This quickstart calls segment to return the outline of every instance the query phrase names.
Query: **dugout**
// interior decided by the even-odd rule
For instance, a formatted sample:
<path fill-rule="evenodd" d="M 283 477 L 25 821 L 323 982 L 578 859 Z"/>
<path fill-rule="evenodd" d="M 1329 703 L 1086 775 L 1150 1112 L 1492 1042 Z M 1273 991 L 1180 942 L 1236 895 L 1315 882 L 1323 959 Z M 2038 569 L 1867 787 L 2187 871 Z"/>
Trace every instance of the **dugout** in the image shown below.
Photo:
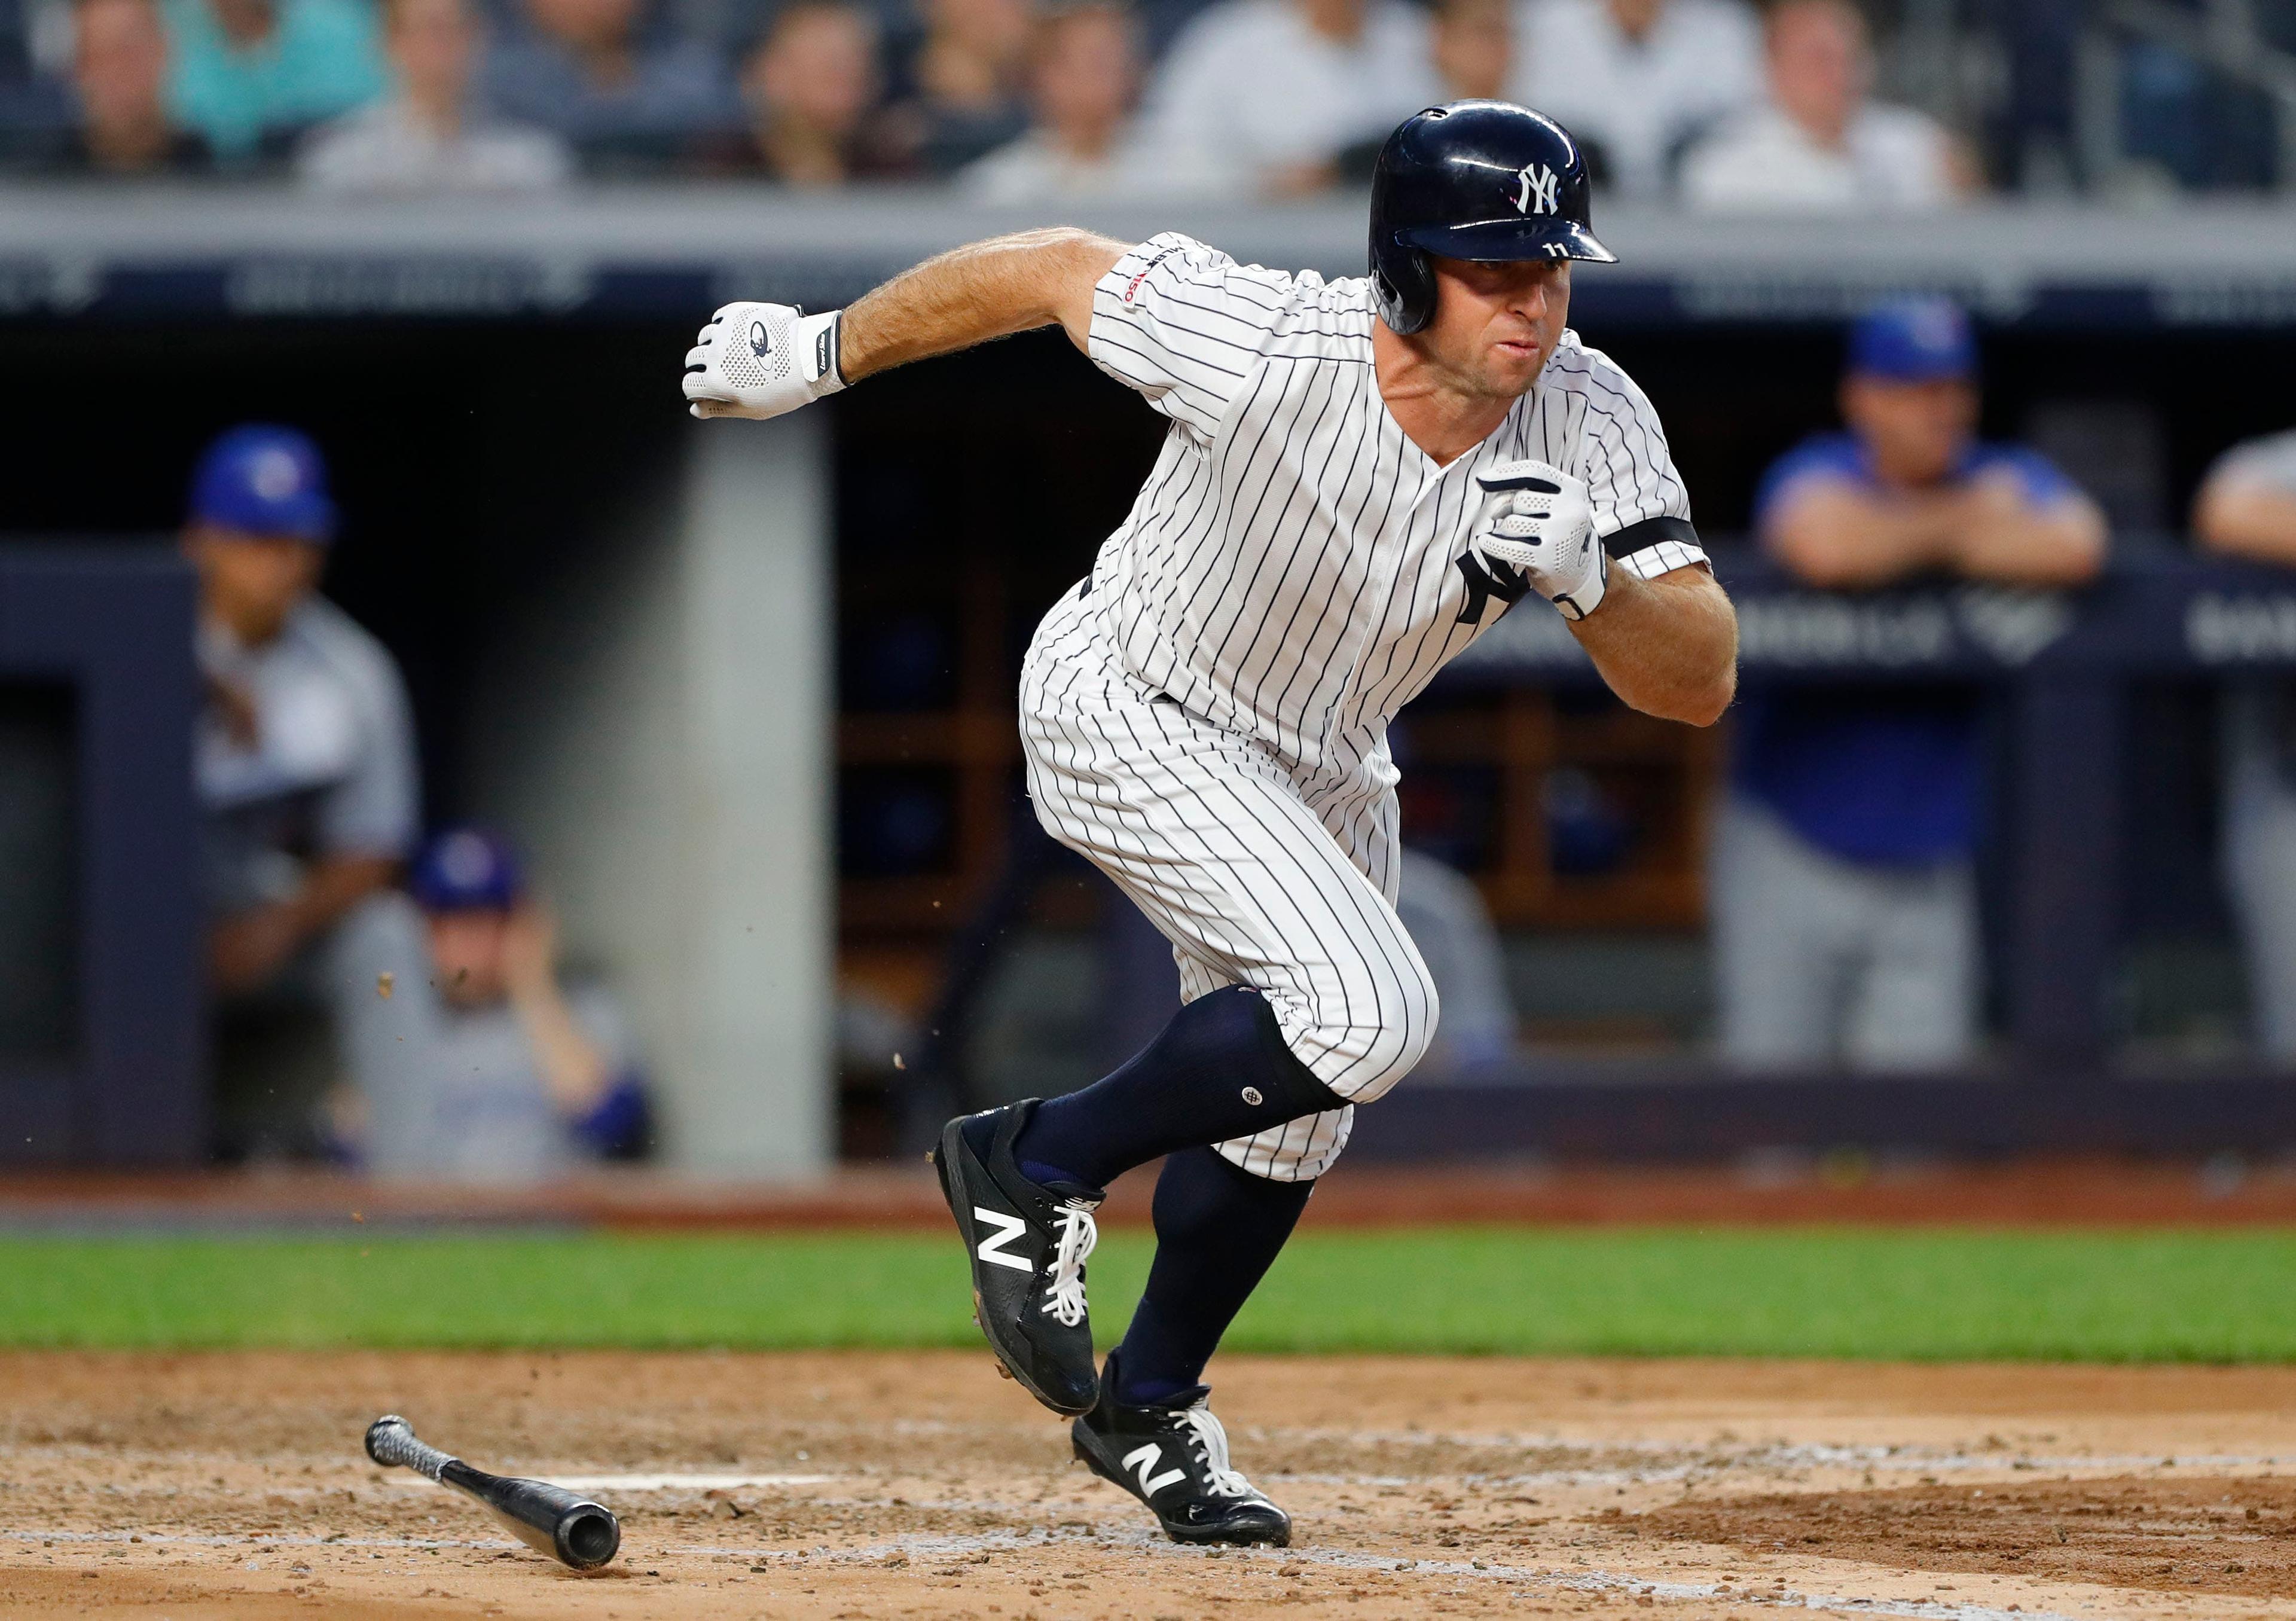
<path fill-rule="evenodd" d="M 935 196 L 818 201 L 665 188 L 499 209 L 337 209 L 255 192 L 0 195 L 0 427 L 11 462 L 12 535 L 161 536 L 176 523 L 190 456 L 216 428 L 252 416 L 294 421 L 327 445 L 347 520 L 327 587 L 399 656 L 414 694 L 430 817 L 492 816 L 532 842 L 577 949 L 631 994 L 667 1084 L 671 1157 L 699 1167 L 795 1175 L 832 1153 L 833 973 L 912 1012 L 927 1006 L 953 937 L 1005 864 L 1015 806 L 1010 691 L 1020 644 L 1129 501 L 1160 421 L 1046 334 L 888 376 L 771 429 L 699 426 L 677 411 L 674 366 L 699 319 L 721 299 L 772 288 L 820 307 L 935 249 L 1009 225 Z M 1997 873 L 1998 1073 L 1890 1087 L 1727 1083 L 1698 1069 L 1696 825 L 1716 760 L 1711 739 L 1636 721 L 1537 659 L 1447 681 L 1414 721 L 1413 823 L 1448 840 L 1527 951 L 1570 952 L 1622 987 L 1595 1028 L 1546 1027 L 1548 1059 L 1462 1096 L 1382 1105 L 1398 1150 L 1541 1140 L 1522 1092 L 1573 1145 L 1677 1152 L 1783 1141 L 2046 1142 L 2076 1118 L 2165 1147 L 2177 1130 L 2206 1146 L 2286 1129 L 2278 1086 L 2238 1066 L 2238 996 L 2212 865 L 2208 668 L 2153 657 L 2104 725 L 2118 815 L 2175 831 L 2108 885 L 2107 932 L 2079 962 L 2038 962 L 2016 934 L 2018 870 Z M 1988 430 L 2038 438 L 2102 496 L 2132 549 L 2162 548 L 2216 451 L 2296 417 L 2296 221 L 2272 210 L 2218 206 L 2180 217 L 2176 263 L 2145 226 L 2106 213 L 1997 209 L 1899 227 L 1726 226 L 1606 213 L 1625 265 L 1581 275 L 1574 324 L 1625 364 L 1659 404 L 1708 535 L 1734 532 L 1768 457 L 1829 418 L 1841 320 L 1882 291 L 1925 288 L 1962 296 L 1985 324 Z M 1089 952 L 1097 902 L 1072 874 L 1029 896 L 1034 945 L 1019 955 L 1047 1018 L 997 1016 L 1006 1086 L 1079 1077 L 1123 1013 L 1103 999 Z M 1126 235 L 1177 225 L 1250 258 L 1351 274 L 1360 258 L 1360 209 L 1341 204 L 1088 223 Z M 1637 831 L 1626 860 L 1559 872 L 1550 829 L 1525 835 L 1543 782 L 1564 767 L 1613 785 Z M 2188 1073 L 2211 1054 L 2226 1075 L 2211 1109 L 2186 1077 L 2117 1117 L 2093 1088 Z M 2037 970 L 2064 1014 L 2053 1035 L 2018 1024 Z M 883 1073 L 856 1077 L 846 1123 L 865 1131 Z"/>

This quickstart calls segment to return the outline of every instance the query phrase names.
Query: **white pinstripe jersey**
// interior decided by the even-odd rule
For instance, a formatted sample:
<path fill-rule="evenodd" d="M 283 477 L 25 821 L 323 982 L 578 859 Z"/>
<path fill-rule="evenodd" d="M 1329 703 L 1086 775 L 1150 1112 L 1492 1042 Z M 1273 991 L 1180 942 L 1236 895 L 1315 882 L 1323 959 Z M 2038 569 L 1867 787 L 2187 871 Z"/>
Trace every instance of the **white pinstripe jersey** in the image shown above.
<path fill-rule="evenodd" d="M 1253 736 L 1309 771 L 1350 776 L 1383 751 L 1386 722 L 1507 609 L 1463 561 L 1480 494 L 1474 477 L 1498 462 L 1536 456 L 1587 480 L 1597 531 L 1617 561 L 1645 578 L 1705 561 L 1655 411 L 1621 369 L 1567 331 L 1533 388 L 1475 450 L 1440 468 L 1401 431 L 1379 392 L 1371 337 L 1376 311 L 1369 282 L 1249 267 L 1186 236 L 1167 233 L 1132 249 L 1096 286 L 1087 352 L 1101 369 L 1140 392 L 1174 424 L 1129 515 L 1100 550 L 1088 586 L 1103 631 L 1132 675 L 1218 725 Z"/>

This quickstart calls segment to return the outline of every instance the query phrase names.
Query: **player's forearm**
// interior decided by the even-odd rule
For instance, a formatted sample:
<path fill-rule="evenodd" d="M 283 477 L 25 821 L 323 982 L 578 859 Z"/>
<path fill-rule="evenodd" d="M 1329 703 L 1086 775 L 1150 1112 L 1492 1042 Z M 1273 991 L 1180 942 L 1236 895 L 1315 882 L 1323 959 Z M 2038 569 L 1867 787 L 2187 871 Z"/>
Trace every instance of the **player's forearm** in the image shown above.
<path fill-rule="evenodd" d="M 1611 689 L 1629 707 L 1654 716 L 1704 727 L 1718 719 L 1735 694 L 1737 631 L 1734 609 L 1717 580 L 1702 567 L 1677 569 L 1649 582 L 1615 565 L 1600 609 L 1570 626 Z"/>
<path fill-rule="evenodd" d="M 1973 525 L 1963 534 L 1956 547 L 1956 563 L 1965 577 L 1994 583 L 2039 588 L 2069 587 L 2093 579 L 2104 563 L 2106 528 L 2100 512 L 2086 500 L 1998 516 Z"/>
<path fill-rule="evenodd" d="M 512 1001 L 537 1065 L 554 1101 L 564 1113 L 579 1116 L 594 1108 L 606 1090 L 609 1077 L 606 1058 L 581 1027 L 554 981 L 512 987 Z"/>
<path fill-rule="evenodd" d="M 1765 539 L 1768 551 L 1803 583 L 1826 589 L 1857 589 L 1882 586 L 1949 562 L 1952 534 L 1942 509 L 1931 503 L 1902 503 L 1873 498 L 1850 490 L 1829 488 L 1810 493 L 1795 501 L 1772 522 Z"/>
<path fill-rule="evenodd" d="M 231 995 L 252 989 L 266 982 L 309 940 L 331 928 L 360 901 L 389 885 L 396 873 L 397 862 L 386 857 L 340 856 L 324 858 L 311 867 L 299 891 L 286 899 L 260 905 L 218 920 L 209 939 L 210 978 L 217 988 Z"/>
<path fill-rule="evenodd" d="M 2296 493 L 2253 483 L 2227 483 L 2204 488 L 2194 515 L 2195 534 L 2205 548 L 2224 555 L 2284 566 L 2296 565 Z"/>
<path fill-rule="evenodd" d="M 840 369 L 847 382 L 904 364 L 955 351 L 1013 333 L 1059 322 L 1081 348 L 1089 324 L 1093 288 L 1126 250 L 1122 245 L 1078 229 L 1058 227 L 989 239 L 941 254 L 875 289 L 845 310 L 840 341 Z"/>
<path fill-rule="evenodd" d="M 349 855 L 325 856 L 311 865 L 299 893 L 289 903 L 296 929 L 302 937 L 308 937 L 330 928 L 359 902 L 390 886 L 398 872 L 398 863 L 390 857 Z"/>

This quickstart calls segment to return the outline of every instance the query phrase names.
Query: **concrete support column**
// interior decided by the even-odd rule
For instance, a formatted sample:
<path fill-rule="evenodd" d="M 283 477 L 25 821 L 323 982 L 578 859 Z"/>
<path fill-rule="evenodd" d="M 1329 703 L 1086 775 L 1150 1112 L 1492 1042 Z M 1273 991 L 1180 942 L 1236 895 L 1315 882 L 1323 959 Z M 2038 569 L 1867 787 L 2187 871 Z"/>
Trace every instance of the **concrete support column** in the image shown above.
<path fill-rule="evenodd" d="M 629 1003 L 662 1104 L 665 1159 L 673 1167 L 717 1175 L 788 1180 L 825 1170 L 833 1152 L 833 836 L 831 825 L 832 550 L 827 427 L 816 411 L 767 423 L 697 424 L 686 436 L 671 486 L 637 502 L 593 564 L 542 595 L 481 683 L 475 796 L 482 810 L 525 841 L 560 912 L 568 957 L 600 967 Z"/>
<path fill-rule="evenodd" d="M 688 1020 L 670 1146 L 678 1163 L 711 1170 L 790 1175 L 824 1169 L 830 1156 L 833 1107 L 833 869 L 831 643 L 833 634 L 827 434 L 820 413 L 805 413 L 768 424 L 720 423 L 703 429 L 688 470 L 682 542 L 687 683 L 683 720 L 691 749 L 683 792 L 688 844 L 682 864 L 690 973 L 683 992 Z"/>

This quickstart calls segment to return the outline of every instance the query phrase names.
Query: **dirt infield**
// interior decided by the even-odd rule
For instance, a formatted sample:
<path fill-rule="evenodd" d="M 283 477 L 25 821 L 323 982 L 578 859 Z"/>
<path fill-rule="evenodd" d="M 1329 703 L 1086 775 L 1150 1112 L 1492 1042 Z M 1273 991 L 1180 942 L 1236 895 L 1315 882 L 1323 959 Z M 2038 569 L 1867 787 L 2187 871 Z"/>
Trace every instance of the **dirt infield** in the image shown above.
<path fill-rule="evenodd" d="M 1069 1464 L 1061 1425 L 993 1375 L 986 1355 L 0 1355 L 0 1613 L 210 1617 L 934 1617 L 1491 1615 L 1757 1617 L 1783 1609 L 1947 1618 L 2296 1616 L 2296 1370 L 1886 1366 L 1818 1363 L 1392 1359 L 1236 1359 L 1217 1371 L 1237 1458 L 1296 1515 L 1295 1548 L 1218 1556 L 1161 1543 L 1130 1501 Z M 365 1462 L 357 1441 L 368 1418 L 391 1409 L 481 1464 L 583 1482 L 624 1515 L 624 1555 L 603 1575 L 578 1577 L 514 1546 L 458 1496 Z"/>

